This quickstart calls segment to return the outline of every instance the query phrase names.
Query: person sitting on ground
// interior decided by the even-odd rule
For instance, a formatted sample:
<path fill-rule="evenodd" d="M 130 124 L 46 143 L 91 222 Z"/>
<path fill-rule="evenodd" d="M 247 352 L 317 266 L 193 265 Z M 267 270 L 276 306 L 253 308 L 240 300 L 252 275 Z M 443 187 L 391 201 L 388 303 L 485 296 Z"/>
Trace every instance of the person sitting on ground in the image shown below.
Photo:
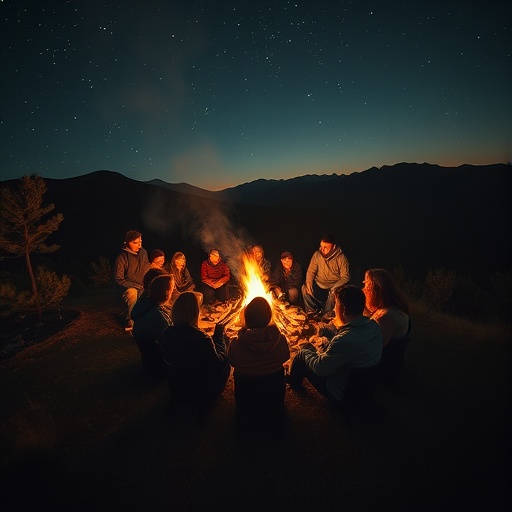
<path fill-rule="evenodd" d="M 181 293 L 188 292 L 193 292 L 196 296 L 199 303 L 199 307 L 201 307 L 203 300 L 203 293 L 194 291 L 195 287 L 195 284 L 191 275 L 186 265 L 186 258 L 184 252 L 176 252 L 171 259 L 170 272 L 174 279 L 175 288 L 171 297 L 171 303 L 174 303 L 177 298 Z"/>
<path fill-rule="evenodd" d="M 117 285 L 122 291 L 122 295 L 125 306 L 125 331 L 130 332 L 133 328 L 133 322 L 131 318 L 131 312 L 137 300 L 143 291 L 143 279 L 150 266 L 147 252 L 142 246 L 142 236 L 139 231 L 131 230 L 126 233 L 122 250 L 116 259 L 115 266 L 115 281 Z"/>
<path fill-rule="evenodd" d="M 302 268 L 299 263 L 295 261 L 292 254 L 288 251 L 283 251 L 280 258 L 280 264 L 273 271 L 270 280 L 270 288 L 275 298 L 287 300 L 291 304 L 296 305 L 301 303 L 301 289 L 303 282 L 303 273 Z"/>
<path fill-rule="evenodd" d="M 264 251 L 261 245 L 252 245 L 249 250 L 249 257 L 253 259 L 259 269 L 260 273 L 260 277 L 265 284 L 269 283 L 271 272 L 271 264 L 265 257 Z"/>
<path fill-rule="evenodd" d="M 262 297 L 256 297 L 243 309 L 243 325 L 238 334 L 231 342 L 228 352 L 228 360 L 236 372 L 250 376 L 263 376 L 283 371 L 283 365 L 290 357 L 289 345 L 286 338 L 272 321 L 272 310 L 267 300 Z"/>
<path fill-rule="evenodd" d="M 231 278 L 231 273 L 229 267 L 222 259 L 217 249 L 212 249 L 209 253 L 208 258 L 202 262 L 201 269 L 202 292 L 204 297 L 204 304 L 212 304 L 217 301 L 221 302 L 225 302 L 229 299 L 228 288 L 228 284 Z"/>
<path fill-rule="evenodd" d="M 255 297 L 245 308 L 241 314 L 243 326 L 229 346 L 228 359 L 234 370 L 234 393 L 238 426 L 239 432 L 250 430 L 258 434 L 269 433 L 282 434 L 282 424 L 286 386 L 285 373 L 283 365 L 290 357 L 289 345 L 286 338 L 272 321 L 272 310 L 267 300 L 262 297 Z"/>
<path fill-rule="evenodd" d="M 333 323 L 338 330 L 331 339 L 325 338 L 321 344 L 306 343 L 291 361 L 290 372 L 287 379 L 291 387 L 296 389 L 301 387 L 303 379 L 307 378 L 312 385 L 323 395 L 334 402 L 339 402 L 343 400 L 346 383 L 351 369 L 372 367 L 379 363 L 382 351 L 382 333 L 376 322 L 363 315 L 365 304 L 365 297 L 363 291 L 355 286 L 347 285 L 336 289 L 334 293 L 335 301 L 335 316 Z"/>
<path fill-rule="evenodd" d="M 161 345 L 164 361 L 166 365 L 170 391 L 172 401 L 187 405 L 204 405 L 212 402 L 222 393 L 230 373 L 230 368 L 227 358 L 223 324 L 216 324 L 213 335 L 213 339 L 198 327 L 199 313 L 199 305 L 196 296 L 193 292 L 183 292 L 177 297 L 172 310 L 172 321 L 173 325 L 166 328 L 162 335 Z"/>
<path fill-rule="evenodd" d="M 159 342 L 164 329 L 172 324 L 170 309 L 166 306 L 173 289 L 173 280 L 170 274 L 159 274 L 151 280 L 147 296 L 139 299 L 134 306 L 131 313 L 134 323 L 132 332 L 141 355 L 141 359 L 145 373 L 151 382 L 157 382 L 164 374 L 163 358 Z"/>
<path fill-rule="evenodd" d="M 306 312 L 310 314 L 332 314 L 334 302 L 334 290 L 346 284 L 350 280 L 349 267 L 349 263 L 347 258 L 339 246 L 335 244 L 335 240 L 333 235 L 327 234 L 322 237 L 319 248 L 313 255 L 310 261 L 306 274 L 305 284 L 302 287 L 302 291 Z"/>
<path fill-rule="evenodd" d="M 409 307 L 407 298 L 404 293 L 400 290 L 392 276 L 387 270 L 379 268 L 374 268 L 366 271 L 363 283 L 363 291 L 366 298 L 365 313 L 378 323 L 381 329 L 383 338 L 383 346 L 386 347 L 390 341 L 403 338 L 408 334 L 410 327 Z"/>

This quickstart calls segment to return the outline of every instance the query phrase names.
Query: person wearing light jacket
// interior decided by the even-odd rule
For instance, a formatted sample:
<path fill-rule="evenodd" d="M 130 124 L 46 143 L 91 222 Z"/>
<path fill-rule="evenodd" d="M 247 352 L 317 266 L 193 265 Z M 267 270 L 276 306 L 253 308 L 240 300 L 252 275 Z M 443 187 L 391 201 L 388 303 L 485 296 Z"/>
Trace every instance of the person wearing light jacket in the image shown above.
<path fill-rule="evenodd" d="M 310 261 L 306 274 L 305 282 L 302 288 L 302 291 L 306 312 L 315 314 L 320 313 L 328 313 L 332 312 L 334 305 L 334 290 L 348 283 L 350 279 L 348 259 L 339 246 L 335 244 L 334 236 L 330 235 L 326 235 L 321 238 L 319 249 L 313 255 Z"/>
<path fill-rule="evenodd" d="M 342 402 L 344 395 L 347 381 L 352 368 L 366 368 L 376 366 L 380 361 L 382 353 L 382 333 L 378 324 L 373 320 L 363 315 L 365 304 L 365 296 L 362 290 L 354 286 L 348 285 L 336 289 L 334 293 L 335 299 L 335 317 L 332 322 L 335 329 L 334 334 L 314 339 L 303 345 L 292 361 L 287 379 L 292 389 L 301 389 L 304 377 L 324 396 L 335 402 Z"/>

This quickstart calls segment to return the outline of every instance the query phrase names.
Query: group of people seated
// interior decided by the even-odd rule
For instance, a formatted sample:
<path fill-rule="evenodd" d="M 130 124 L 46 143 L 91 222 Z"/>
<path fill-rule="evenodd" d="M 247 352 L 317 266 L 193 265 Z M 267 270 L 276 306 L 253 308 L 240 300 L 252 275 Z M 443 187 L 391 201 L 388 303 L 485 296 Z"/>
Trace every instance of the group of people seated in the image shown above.
<path fill-rule="evenodd" d="M 330 235 L 324 236 L 308 267 L 304 282 L 301 268 L 289 251 L 283 251 L 280 259 L 281 265 L 272 272 L 261 246 L 253 246 L 250 250 L 261 271 L 262 278 L 276 298 L 302 305 L 316 320 L 317 333 L 295 355 L 286 374 L 283 366 L 291 357 L 286 335 L 272 321 L 272 309 L 267 298 L 257 297 L 247 304 L 241 314 L 242 326 L 235 338 L 229 341 L 224 334 L 224 324 L 217 323 L 212 337 L 198 327 L 201 305 L 229 300 L 227 286 L 231 279 L 230 269 L 216 249 L 211 250 L 201 266 L 201 291 L 196 291 L 194 282 L 186 266 L 186 256 L 181 252 L 174 253 L 169 269 L 165 269 L 165 254 L 158 249 L 149 255 L 142 245 L 142 234 L 131 230 L 126 235 L 123 249 L 116 260 L 115 273 L 116 282 L 122 290 L 126 311 L 126 329 L 130 329 L 139 348 L 144 369 L 156 381 L 166 376 L 173 401 L 188 403 L 213 401 L 222 392 L 233 367 L 235 380 L 235 398 L 237 398 L 237 379 L 272 376 L 286 380 L 292 389 L 301 388 L 304 377 L 322 394 L 335 403 L 342 402 L 350 369 L 377 366 L 387 346 L 394 341 L 406 338 L 410 331 L 409 307 L 407 300 L 387 270 L 378 268 L 366 270 L 362 288 L 349 284 L 348 260 Z"/>

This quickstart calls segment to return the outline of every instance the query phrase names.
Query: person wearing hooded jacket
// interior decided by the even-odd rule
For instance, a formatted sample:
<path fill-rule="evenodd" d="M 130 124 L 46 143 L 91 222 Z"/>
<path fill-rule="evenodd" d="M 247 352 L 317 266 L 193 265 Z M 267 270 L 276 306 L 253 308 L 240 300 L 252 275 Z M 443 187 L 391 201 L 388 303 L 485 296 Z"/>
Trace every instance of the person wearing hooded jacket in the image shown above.
<path fill-rule="evenodd" d="M 334 236 L 330 235 L 326 235 L 321 238 L 319 249 L 313 255 L 310 261 L 306 274 L 306 278 L 302 290 L 306 313 L 332 313 L 334 306 L 334 290 L 348 283 L 350 279 L 348 259 L 339 246 L 335 244 Z"/>
<path fill-rule="evenodd" d="M 122 250 L 116 259 L 115 266 L 115 281 L 117 285 L 122 291 L 122 295 L 125 305 L 125 331 L 130 332 L 133 328 L 133 322 L 131 318 L 131 312 L 137 300 L 143 292 L 143 284 L 144 276 L 150 267 L 147 250 L 142 247 L 142 236 L 139 231 L 131 230 L 126 233 Z"/>
<path fill-rule="evenodd" d="M 246 306 L 243 312 L 244 322 L 244 327 L 238 332 L 238 336 L 233 339 L 228 350 L 228 360 L 236 373 L 248 376 L 266 376 L 283 370 L 283 365 L 290 357 L 289 345 L 285 336 L 281 333 L 276 325 L 271 323 L 272 315 L 271 307 L 264 297 L 256 297 Z"/>
<path fill-rule="evenodd" d="M 234 391 L 238 428 L 239 434 L 248 429 L 256 429 L 259 435 L 263 432 L 282 434 L 282 425 L 286 385 L 285 374 L 283 365 L 290 357 L 290 352 L 287 340 L 272 321 L 272 311 L 270 305 L 264 297 L 255 297 L 245 308 L 242 313 L 243 326 L 231 343 L 228 350 L 228 360 L 234 369 Z"/>

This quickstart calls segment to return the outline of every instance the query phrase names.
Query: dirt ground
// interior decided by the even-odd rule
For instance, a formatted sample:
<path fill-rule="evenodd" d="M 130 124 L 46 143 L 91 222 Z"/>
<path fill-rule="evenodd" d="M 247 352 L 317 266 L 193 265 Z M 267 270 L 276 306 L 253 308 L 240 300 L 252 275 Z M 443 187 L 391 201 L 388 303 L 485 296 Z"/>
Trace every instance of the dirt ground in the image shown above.
<path fill-rule="evenodd" d="M 138 351 L 132 337 L 122 331 L 117 301 L 107 291 L 70 301 L 65 308 L 78 311 L 80 315 L 59 333 L 0 362 L 1 460 L 1 510 L 147 511 L 293 511 L 510 511 L 510 442 L 511 356 L 509 332 L 504 336 L 460 324 L 450 326 L 422 311 L 415 313 L 413 342 L 408 350 L 405 380 L 399 389 L 382 386 L 375 397 L 375 407 L 361 411 L 353 418 L 354 428 L 308 385 L 303 394 L 287 389 L 285 436 L 281 439 L 237 436 L 232 378 L 203 426 L 196 426 L 186 411 L 170 412 L 168 391 L 164 382 L 151 387 L 143 378 Z"/>

